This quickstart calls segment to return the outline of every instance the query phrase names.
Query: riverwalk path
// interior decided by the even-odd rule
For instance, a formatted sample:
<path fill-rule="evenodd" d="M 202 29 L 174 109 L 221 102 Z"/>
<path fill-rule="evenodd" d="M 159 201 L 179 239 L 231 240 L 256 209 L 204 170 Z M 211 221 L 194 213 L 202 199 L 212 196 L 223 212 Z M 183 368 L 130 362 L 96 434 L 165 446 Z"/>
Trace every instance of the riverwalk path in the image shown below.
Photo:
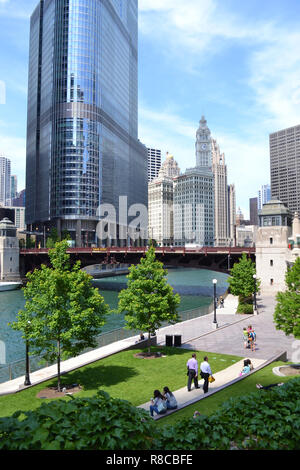
<path fill-rule="evenodd" d="M 182 335 L 182 347 L 193 350 L 229 354 L 251 359 L 255 368 L 266 363 L 276 356 L 280 357 L 281 352 L 286 351 L 286 357 L 289 361 L 294 351 L 293 346 L 296 340 L 292 337 L 286 337 L 282 332 L 275 329 L 273 322 L 273 314 L 276 300 L 272 297 L 258 298 L 258 315 L 242 315 L 236 314 L 237 298 L 229 294 L 225 300 L 225 307 L 217 310 L 217 319 L 218 329 L 213 328 L 213 312 L 203 316 L 160 329 L 157 333 L 157 345 L 165 345 L 165 335 Z M 134 346 L 140 337 L 136 336 L 119 341 L 86 353 L 61 363 L 61 372 L 65 373 Z M 216 381 L 212 388 L 219 387 L 236 379 L 241 368 L 242 361 L 216 374 Z M 257 334 L 257 346 L 256 351 L 245 350 L 242 338 L 243 326 L 253 325 Z M 33 386 L 56 376 L 56 365 L 55 365 L 30 373 L 30 381 Z M 24 388 L 24 376 L 16 379 L 0 384 L 0 395 L 17 392 Z M 182 392 L 181 404 L 198 397 L 191 395 L 202 391 L 196 390 L 187 393 L 186 387 Z"/>

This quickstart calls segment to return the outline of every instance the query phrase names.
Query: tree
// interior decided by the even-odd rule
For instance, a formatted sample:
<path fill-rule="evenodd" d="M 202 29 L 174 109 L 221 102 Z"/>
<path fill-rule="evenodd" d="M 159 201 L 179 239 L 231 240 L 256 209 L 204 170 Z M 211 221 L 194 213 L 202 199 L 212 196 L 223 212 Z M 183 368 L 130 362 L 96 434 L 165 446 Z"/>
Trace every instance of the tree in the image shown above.
<path fill-rule="evenodd" d="M 54 227 L 52 227 L 51 231 L 46 243 L 46 247 L 49 249 L 53 249 L 55 247 L 56 243 L 60 241 L 57 229 Z"/>
<path fill-rule="evenodd" d="M 228 279 L 230 290 L 232 294 L 239 297 L 239 304 L 238 311 L 243 311 L 250 310 L 244 306 L 252 302 L 252 294 L 259 289 L 260 285 L 260 280 L 256 278 L 256 284 L 253 275 L 256 274 L 256 270 L 255 265 L 249 257 L 248 259 L 244 252 L 242 257 L 237 264 L 236 262 L 230 272 L 230 276 Z"/>
<path fill-rule="evenodd" d="M 130 329 L 136 329 L 148 332 L 148 353 L 150 356 L 150 334 L 155 332 L 162 324 L 162 322 L 166 321 L 172 324 L 180 320 L 177 312 L 177 308 L 180 302 L 180 298 L 179 294 L 174 294 L 173 289 L 167 282 L 167 271 L 163 269 L 163 263 L 156 260 L 154 247 L 150 247 L 145 256 L 137 266 L 132 265 L 129 269 L 128 282 L 128 287 L 119 293 L 119 303 L 118 308 L 119 312 L 126 312 L 125 318 L 126 322 L 125 328 Z"/>
<path fill-rule="evenodd" d="M 80 269 L 80 261 L 70 268 L 70 256 L 66 252 L 68 245 L 67 241 L 57 242 L 54 249 L 49 250 L 49 255 L 52 267 L 43 266 L 39 269 L 27 274 L 28 282 L 23 290 L 26 302 L 23 310 L 18 311 L 17 321 L 11 324 L 12 328 L 23 331 L 25 339 L 29 341 L 31 353 L 40 354 L 47 360 L 57 362 L 58 384 L 58 390 L 61 390 L 60 371 L 60 360 L 78 355 L 84 349 L 88 347 L 96 347 L 95 337 L 100 333 L 109 310 L 98 290 L 92 287 L 91 281 L 92 277 Z"/>
<path fill-rule="evenodd" d="M 276 329 L 280 329 L 287 335 L 293 334 L 296 337 L 300 337 L 300 259 L 298 256 L 293 266 L 288 268 L 285 276 L 286 290 L 285 292 L 278 292 L 276 296 L 277 303 L 274 314 L 274 318 Z"/>

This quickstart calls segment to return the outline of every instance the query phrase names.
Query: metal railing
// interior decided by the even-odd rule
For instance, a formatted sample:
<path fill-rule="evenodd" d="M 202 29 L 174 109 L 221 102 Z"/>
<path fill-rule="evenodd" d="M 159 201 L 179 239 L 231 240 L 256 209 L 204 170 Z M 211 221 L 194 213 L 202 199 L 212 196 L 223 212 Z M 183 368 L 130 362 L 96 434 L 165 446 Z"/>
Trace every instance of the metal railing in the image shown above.
<path fill-rule="evenodd" d="M 135 336 L 139 333 L 137 331 L 129 330 L 123 328 L 119 328 L 106 333 L 103 333 L 96 338 L 97 345 L 96 349 L 118 341 Z M 19 360 L 0 367 L 0 383 L 10 381 L 21 376 L 25 375 L 26 366 L 25 365 L 25 356 L 24 359 Z M 212 311 L 213 302 L 209 305 L 185 311 L 179 312 L 180 322 L 185 321 L 205 315 Z M 33 372 L 54 364 L 48 362 L 40 356 L 30 356 L 30 372 Z M 166 322 L 161 326 L 164 327 L 170 324 Z M 83 353 L 91 350 L 93 348 L 87 348 Z"/>

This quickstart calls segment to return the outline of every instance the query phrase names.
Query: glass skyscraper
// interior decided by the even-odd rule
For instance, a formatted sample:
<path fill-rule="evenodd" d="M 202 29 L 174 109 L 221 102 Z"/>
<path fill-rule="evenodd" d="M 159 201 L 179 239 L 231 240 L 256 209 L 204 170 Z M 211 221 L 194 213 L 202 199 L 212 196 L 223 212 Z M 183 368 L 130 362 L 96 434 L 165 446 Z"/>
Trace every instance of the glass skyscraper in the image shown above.
<path fill-rule="evenodd" d="M 138 99 L 137 80 L 138 32 L 137 19 L 138 13 L 137 0 L 41 0 L 31 16 L 28 99 L 26 194 L 26 223 L 39 230 L 56 226 L 59 231 L 67 230 L 79 246 L 96 243 L 97 208 L 102 204 L 113 204 L 118 214 L 119 196 L 128 196 L 128 206 L 137 203 L 147 205 L 147 148 L 138 141 Z"/>

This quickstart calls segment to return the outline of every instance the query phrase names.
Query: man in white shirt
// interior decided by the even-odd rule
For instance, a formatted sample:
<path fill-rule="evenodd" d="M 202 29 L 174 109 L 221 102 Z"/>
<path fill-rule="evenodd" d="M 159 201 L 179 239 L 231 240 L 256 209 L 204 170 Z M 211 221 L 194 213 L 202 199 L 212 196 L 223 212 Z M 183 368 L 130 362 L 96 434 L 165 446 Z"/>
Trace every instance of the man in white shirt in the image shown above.
<path fill-rule="evenodd" d="M 204 383 L 203 388 L 204 393 L 207 393 L 208 391 L 208 383 L 209 385 L 208 379 L 210 375 L 212 375 L 211 367 L 210 366 L 208 362 L 208 357 L 206 356 L 205 355 L 204 360 L 201 364 L 200 369 L 201 373 L 201 377 L 204 379 Z"/>
<path fill-rule="evenodd" d="M 198 362 L 196 359 L 196 355 L 197 354 L 193 353 L 191 358 L 187 361 L 187 367 L 188 383 L 187 385 L 188 391 L 191 391 L 191 385 L 193 379 L 194 381 L 195 388 L 200 388 L 198 385 Z"/>

